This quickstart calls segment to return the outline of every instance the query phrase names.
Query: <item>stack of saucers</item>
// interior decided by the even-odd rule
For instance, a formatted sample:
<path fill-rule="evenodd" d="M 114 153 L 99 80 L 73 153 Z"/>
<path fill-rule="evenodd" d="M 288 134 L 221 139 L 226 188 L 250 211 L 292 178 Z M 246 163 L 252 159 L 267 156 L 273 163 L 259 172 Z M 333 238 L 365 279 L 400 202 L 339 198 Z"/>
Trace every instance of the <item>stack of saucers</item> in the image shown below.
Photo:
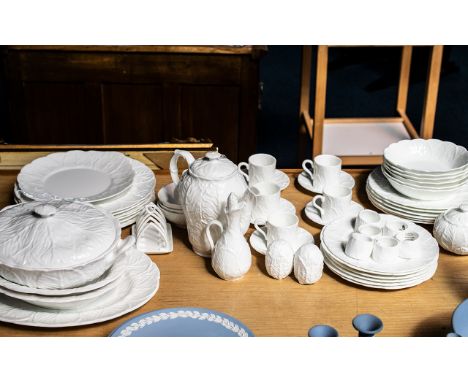
<path fill-rule="evenodd" d="M 161 209 L 166 219 L 177 226 L 182 228 L 186 228 L 186 221 L 182 206 L 178 201 L 176 195 L 175 197 L 176 185 L 173 183 L 169 183 L 169 184 L 161 188 L 158 193 L 158 199 L 157 204 Z"/>
<path fill-rule="evenodd" d="M 34 201 L 67 200 L 89 202 L 105 211 L 110 213 L 119 220 L 121 228 L 134 223 L 136 217 L 147 203 L 154 201 L 156 180 L 153 172 L 145 165 L 118 152 L 106 152 L 73 150 L 73 151 L 54 153 L 37 159 L 22 168 L 18 176 L 14 191 L 15 203 Z"/>
<path fill-rule="evenodd" d="M 352 283 L 371 288 L 386 289 L 401 289 L 415 286 L 426 281 L 432 277 L 436 271 L 439 253 L 439 248 L 436 241 L 427 230 L 409 221 L 401 219 L 391 215 L 379 215 L 379 223 L 375 225 L 367 225 L 367 230 L 361 229 L 355 233 L 355 218 L 344 218 L 333 222 L 323 228 L 321 232 L 321 249 L 323 253 L 325 262 L 329 269 L 340 277 Z M 362 241 L 356 247 L 356 259 L 346 248 L 352 236 Z M 408 231 L 401 237 L 397 234 L 394 238 L 384 231 L 390 227 L 397 230 L 403 227 Z M 390 250 L 379 252 L 379 256 L 389 256 L 385 259 L 376 256 L 376 246 Z M 369 251 L 368 256 L 363 256 L 367 248 Z M 369 227 L 373 228 L 372 233 Z"/>
<path fill-rule="evenodd" d="M 381 210 L 418 222 L 432 224 L 437 216 L 446 209 L 456 206 L 468 198 L 468 152 L 464 147 L 435 139 L 426 140 L 422 139 L 404 140 L 390 145 L 384 152 L 384 160 L 381 169 L 376 169 L 369 177 L 367 184 L 367 193 L 372 203 Z"/>
<path fill-rule="evenodd" d="M 143 305 L 156 293 L 159 285 L 159 270 L 147 256 L 134 248 L 134 238 L 120 239 L 121 229 L 116 218 L 88 203 L 60 201 L 22 203 L 0 210 L 0 321 L 23 325 L 47 327 L 60 327 L 82 325 L 108 320 L 122 315 Z"/>

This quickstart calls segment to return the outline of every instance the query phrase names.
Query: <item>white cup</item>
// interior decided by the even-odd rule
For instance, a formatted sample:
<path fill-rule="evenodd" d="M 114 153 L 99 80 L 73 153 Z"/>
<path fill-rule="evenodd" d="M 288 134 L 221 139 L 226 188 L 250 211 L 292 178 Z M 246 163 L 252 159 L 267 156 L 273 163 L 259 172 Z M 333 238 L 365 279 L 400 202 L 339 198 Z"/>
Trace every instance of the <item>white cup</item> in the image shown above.
<path fill-rule="evenodd" d="M 339 185 L 342 162 L 340 158 L 333 155 L 323 154 L 315 157 L 314 160 L 307 159 L 302 162 L 302 167 L 311 179 L 314 189 L 321 193 L 326 186 L 335 187 Z M 310 165 L 311 169 L 307 166 Z"/>
<path fill-rule="evenodd" d="M 395 221 L 390 221 L 385 224 L 383 228 L 383 235 L 388 236 L 394 237 L 398 235 L 399 233 L 403 233 L 408 231 L 409 227 L 408 223 L 405 222 L 401 220 L 393 220 Z"/>
<path fill-rule="evenodd" d="M 362 225 L 374 225 L 379 226 L 381 222 L 381 218 L 380 214 L 375 211 L 367 209 L 363 209 L 365 210 L 361 210 L 356 218 L 355 225 L 355 231 L 358 232 L 359 227 Z"/>
<path fill-rule="evenodd" d="M 272 181 L 275 172 L 276 166 L 276 159 L 274 156 L 267 154 L 260 153 L 249 156 L 248 163 L 244 162 L 240 162 L 238 165 L 238 168 L 243 176 L 245 177 L 249 185 L 254 185 L 260 182 L 268 181 Z M 246 174 L 241 168 L 246 168 L 249 174 Z"/>
<path fill-rule="evenodd" d="M 280 195 L 281 189 L 277 184 L 269 182 L 261 182 L 254 185 L 248 188 L 254 197 L 254 206 L 252 212 L 252 217 L 254 221 L 261 221 L 266 222 L 270 214 L 274 212 L 278 208 L 280 200 Z"/>
<path fill-rule="evenodd" d="M 351 236 L 346 245 L 345 254 L 350 257 L 359 260 L 363 260 L 368 258 L 371 256 L 374 245 L 374 240 L 368 236 L 358 233 L 354 232 Z"/>
<path fill-rule="evenodd" d="M 281 212 L 270 214 L 266 223 L 267 233 L 260 227 L 258 222 L 255 222 L 254 225 L 257 230 L 264 238 L 268 244 L 276 240 L 284 240 L 288 242 L 294 249 L 297 236 L 299 218 L 295 214 L 289 213 L 284 213 Z"/>
<path fill-rule="evenodd" d="M 372 258 L 377 262 L 383 264 L 389 264 L 397 262 L 399 259 L 400 246 L 400 242 L 396 238 L 384 236 L 380 238 L 375 241 L 373 250 L 372 254 Z"/>
<path fill-rule="evenodd" d="M 375 240 L 381 237 L 382 233 L 382 229 L 380 227 L 373 225 L 369 225 L 365 224 L 367 225 L 362 225 L 358 228 L 358 232 Z"/>
<path fill-rule="evenodd" d="M 415 232 L 400 232 L 395 237 L 400 243 L 400 248 L 399 257 L 406 259 L 411 259 L 419 257 L 421 254 L 421 240 L 419 234 Z"/>
<path fill-rule="evenodd" d="M 338 217 L 349 208 L 352 196 L 352 190 L 349 188 L 340 186 L 336 187 L 331 187 L 327 186 L 323 191 L 323 195 L 316 195 L 312 200 L 312 204 L 320 214 L 322 220 L 327 221 Z M 320 200 L 320 204 L 318 203 Z"/>

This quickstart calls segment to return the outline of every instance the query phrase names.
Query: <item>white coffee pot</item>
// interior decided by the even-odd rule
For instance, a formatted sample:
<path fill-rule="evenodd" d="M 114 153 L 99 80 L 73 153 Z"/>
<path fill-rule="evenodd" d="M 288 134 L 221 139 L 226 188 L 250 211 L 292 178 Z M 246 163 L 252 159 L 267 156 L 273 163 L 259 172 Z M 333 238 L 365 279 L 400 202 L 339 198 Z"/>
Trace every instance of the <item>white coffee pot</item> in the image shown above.
<path fill-rule="evenodd" d="M 225 213 L 226 202 L 230 193 L 234 193 L 240 201 L 244 201 L 245 205 L 240 216 L 240 230 L 244 235 L 249 227 L 253 202 L 248 189 L 247 183 L 235 164 L 217 151 L 210 151 L 203 157 L 196 160 L 190 152 L 176 149 L 170 163 L 170 172 L 173 181 L 176 185 L 175 194 L 182 206 L 187 223 L 187 228 L 190 242 L 195 253 L 201 256 L 210 257 L 210 245 L 206 236 L 206 226 L 213 220 L 218 220 L 223 224 L 227 224 Z M 187 161 L 189 167 L 180 178 L 177 163 L 180 156 Z M 216 241 L 217 237 L 212 239 Z"/>

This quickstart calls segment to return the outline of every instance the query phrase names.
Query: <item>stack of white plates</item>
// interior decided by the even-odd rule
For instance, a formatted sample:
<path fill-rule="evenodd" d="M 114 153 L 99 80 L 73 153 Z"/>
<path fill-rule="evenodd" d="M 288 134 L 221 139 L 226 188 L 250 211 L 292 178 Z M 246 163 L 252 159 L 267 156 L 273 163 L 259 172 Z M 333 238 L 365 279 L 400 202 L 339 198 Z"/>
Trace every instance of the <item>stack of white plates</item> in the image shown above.
<path fill-rule="evenodd" d="M 65 200 L 74 200 L 88 202 L 110 213 L 119 220 L 121 228 L 135 223 L 135 219 L 147 203 L 154 201 L 156 181 L 154 174 L 147 166 L 136 160 L 129 158 L 118 152 L 106 152 L 73 150 L 73 151 L 55 153 L 37 159 L 22 168 L 18 176 L 14 191 L 15 203 L 32 201 Z"/>
<path fill-rule="evenodd" d="M 450 208 L 457 207 L 463 203 L 468 201 L 468 185 L 463 187 L 452 197 L 447 199 L 426 201 L 428 200 L 419 200 L 411 198 L 400 193 L 394 189 L 388 180 L 383 174 L 381 168 L 375 168 L 368 177 L 366 187 L 367 194 L 369 199 L 374 206 L 383 211 L 421 224 L 433 224 L 438 215 Z"/>
<path fill-rule="evenodd" d="M 354 218 L 344 218 L 333 222 L 322 229 L 321 236 L 321 248 L 326 265 L 338 276 L 352 283 L 371 288 L 386 289 L 402 289 L 417 285 L 431 278 L 436 271 L 439 252 L 438 244 L 428 231 L 408 221 L 410 229 L 418 234 L 421 240 L 420 255 L 413 259 L 398 259 L 396 263 L 382 264 L 374 261 L 372 257 L 365 260 L 357 260 L 345 255 L 346 244 L 354 230 Z M 392 219 L 402 220 L 390 215 L 381 215 L 384 223 Z"/>

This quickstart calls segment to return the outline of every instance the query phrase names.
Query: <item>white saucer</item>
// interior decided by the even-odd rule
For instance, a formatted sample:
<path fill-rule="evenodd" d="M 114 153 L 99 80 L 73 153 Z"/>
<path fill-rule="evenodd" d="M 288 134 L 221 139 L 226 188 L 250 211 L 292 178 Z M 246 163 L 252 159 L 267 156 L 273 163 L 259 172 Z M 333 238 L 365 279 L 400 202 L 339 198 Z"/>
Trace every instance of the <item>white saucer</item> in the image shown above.
<path fill-rule="evenodd" d="M 356 217 L 359 213 L 359 212 L 365 208 L 357 202 L 352 201 L 348 210 L 340 214 L 335 218 L 328 221 L 323 221 L 318 210 L 314 207 L 311 200 L 305 207 L 304 210 L 306 216 L 313 222 L 322 226 L 330 223 L 337 219 L 345 217 Z"/>
<path fill-rule="evenodd" d="M 250 244 L 254 250 L 263 255 L 265 255 L 267 248 L 267 244 L 262 234 L 255 230 L 251 235 L 249 240 Z M 304 229 L 305 228 L 298 227 L 298 239 L 294 248 L 292 248 L 296 251 L 303 245 L 309 243 L 314 243 L 314 239 L 311 233 Z M 264 228 L 266 232 L 266 227 L 264 227 Z"/>
<path fill-rule="evenodd" d="M 276 212 L 292 213 L 296 214 L 296 209 L 294 205 L 289 200 L 282 198 L 281 197 L 279 205 L 275 211 Z M 252 215 L 251 220 L 251 224 L 254 224 L 255 222 L 258 218 Z"/>
<path fill-rule="evenodd" d="M 276 183 L 280 188 L 282 190 L 286 189 L 289 185 L 290 181 L 288 175 L 282 171 L 277 169 L 276 169 L 272 179 L 273 183 Z"/>
<path fill-rule="evenodd" d="M 322 193 L 322 191 L 318 188 L 313 186 L 313 184 L 310 178 L 304 170 L 298 177 L 298 183 L 305 189 L 314 193 Z M 352 188 L 355 186 L 355 182 L 353 177 L 345 171 L 341 171 L 340 176 L 340 186 L 343 186 L 348 188 Z"/>

